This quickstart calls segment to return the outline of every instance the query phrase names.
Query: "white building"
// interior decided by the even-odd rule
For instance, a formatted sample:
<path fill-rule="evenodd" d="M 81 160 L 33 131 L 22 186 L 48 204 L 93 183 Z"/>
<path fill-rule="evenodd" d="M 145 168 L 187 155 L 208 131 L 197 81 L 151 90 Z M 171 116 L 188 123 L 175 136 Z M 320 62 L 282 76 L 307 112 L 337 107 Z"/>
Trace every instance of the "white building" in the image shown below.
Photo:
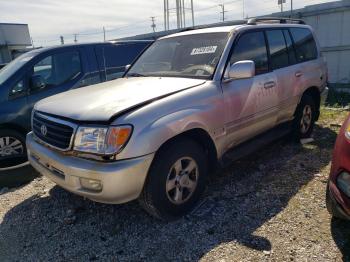
<path fill-rule="evenodd" d="M 29 32 L 28 24 L 18 24 L 0 23 L 0 64 L 7 63 L 11 61 L 15 57 L 16 53 L 22 50 L 31 45 L 31 40 Z"/>

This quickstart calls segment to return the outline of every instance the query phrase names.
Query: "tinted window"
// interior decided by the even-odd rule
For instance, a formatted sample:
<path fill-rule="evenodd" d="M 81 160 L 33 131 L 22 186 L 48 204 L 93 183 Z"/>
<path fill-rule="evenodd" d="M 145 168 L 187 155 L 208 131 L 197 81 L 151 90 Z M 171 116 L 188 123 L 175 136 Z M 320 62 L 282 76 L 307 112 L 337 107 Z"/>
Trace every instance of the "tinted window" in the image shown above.
<path fill-rule="evenodd" d="M 115 79 L 120 77 L 124 74 L 125 70 L 125 66 L 132 63 L 141 52 L 147 47 L 148 43 L 133 43 L 129 44 L 119 44 L 103 47 L 103 53 L 105 61 L 104 62 L 106 70 L 106 80 L 110 80 Z"/>
<path fill-rule="evenodd" d="M 318 58 L 317 57 L 317 49 L 315 41 L 311 32 L 311 31 L 305 28 L 292 28 L 290 29 L 295 45 L 296 53 L 298 62 L 302 62 L 314 59 Z"/>
<path fill-rule="evenodd" d="M 288 30 L 283 30 L 287 46 L 288 52 L 289 64 L 291 64 L 292 65 L 297 63 L 296 58 L 296 56 L 292 41 Z"/>
<path fill-rule="evenodd" d="M 47 87 L 51 87 L 60 85 L 68 82 L 76 78 L 81 72 L 81 65 L 79 53 L 76 51 L 70 51 L 72 52 L 67 52 L 56 54 L 46 57 L 34 65 L 33 71 L 33 75 L 39 75 L 43 78 L 45 82 Z"/>
<path fill-rule="evenodd" d="M 272 69 L 277 69 L 281 68 L 286 67 L 289 65 L 288 54 L 286 45 L 283 33 L 281 30 L 270 30 L 266 31 L 270 52 L 270 60 Z"/>
<path fill-rule="evenodd" d="M 268 62 L 266 46 L 265 42 L 265 38 L 263 32 L 250 32 L 252 33 L 247 33 L 240 37 L 236 45 L 235 45 L 233 53 L 230 62 L 232 64 L 239 61 L 244 60 L 251 60 L 255 62 L 256 74 L 260 74 L 268 72 Z"/>

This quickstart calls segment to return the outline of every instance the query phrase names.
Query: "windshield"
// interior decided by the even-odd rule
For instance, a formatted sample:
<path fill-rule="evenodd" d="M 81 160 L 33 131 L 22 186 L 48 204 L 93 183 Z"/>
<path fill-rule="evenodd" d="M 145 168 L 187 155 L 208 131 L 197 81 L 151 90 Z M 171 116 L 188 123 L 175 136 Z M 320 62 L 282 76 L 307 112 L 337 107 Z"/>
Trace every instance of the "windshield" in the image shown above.
<path fill-rule="evenodd" d="M 18 57 L 3 68 L 0 71 L 0 85 L 2 84 L 10 77 L 20 68 L 33 57 L 37 54 L 36 53 L 30 52 L 23 54 Z"/>
<path fill-rule="evenodd" d="M 228 39 L 228 33 L 204 33 L 202 34 L 196 34 L 167 38 L 156 41 L 153 45 L 146 50 L 127 73 L 126 77 L 149 76 L 187 77 L 191 78 L 211 79 L 214 73 Z"/>

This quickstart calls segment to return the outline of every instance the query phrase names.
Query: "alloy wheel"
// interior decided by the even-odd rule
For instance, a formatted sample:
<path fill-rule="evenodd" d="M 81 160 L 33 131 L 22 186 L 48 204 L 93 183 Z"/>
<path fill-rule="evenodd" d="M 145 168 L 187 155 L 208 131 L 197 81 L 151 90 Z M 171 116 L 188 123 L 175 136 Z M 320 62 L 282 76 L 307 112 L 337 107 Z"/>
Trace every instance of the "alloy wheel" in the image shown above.
<path fill-rule="evenodd" d="M 300 125 L 301 129 L 301 133 L 303 134 L 307 133 L 311 126 L 312 122 L 312 109 L 310 105 L 305 105 L 302 115 Z"/>
<path fill-rule="evenodd" d="M 11 156 L 18 156 L 23 155 L 24 151 L 24 147 L 21 141 L 16 138 L 8 136 L 4 136 L 6 137 L 0 137 L 0 158 L 7 158 Z"/>
<path fill-rule="evenodd" d="M 198 179 L 199 173 L 198 166 L 195 160 L 189 157 L 184 157 L 177 160 L 171 168 L 168 174 L 166 182 L 166 193 L 169 200 L 174 204 L 179 205 L 184 203 L 190 199 L 196 188 L 198 183 Z"/>

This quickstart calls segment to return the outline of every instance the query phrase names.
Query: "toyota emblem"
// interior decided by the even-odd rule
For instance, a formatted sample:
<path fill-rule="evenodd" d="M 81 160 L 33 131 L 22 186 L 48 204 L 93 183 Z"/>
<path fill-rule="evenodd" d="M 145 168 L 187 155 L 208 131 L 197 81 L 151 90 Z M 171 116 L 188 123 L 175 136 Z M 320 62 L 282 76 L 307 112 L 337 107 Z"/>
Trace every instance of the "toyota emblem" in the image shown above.
<path fill-rule="evenodd" d="M 44 136 L 48 135 L 47 134 L 47 127 L 44 125 L 42 125 L 40 129 L 41 130 L 41 134 Z"/>

